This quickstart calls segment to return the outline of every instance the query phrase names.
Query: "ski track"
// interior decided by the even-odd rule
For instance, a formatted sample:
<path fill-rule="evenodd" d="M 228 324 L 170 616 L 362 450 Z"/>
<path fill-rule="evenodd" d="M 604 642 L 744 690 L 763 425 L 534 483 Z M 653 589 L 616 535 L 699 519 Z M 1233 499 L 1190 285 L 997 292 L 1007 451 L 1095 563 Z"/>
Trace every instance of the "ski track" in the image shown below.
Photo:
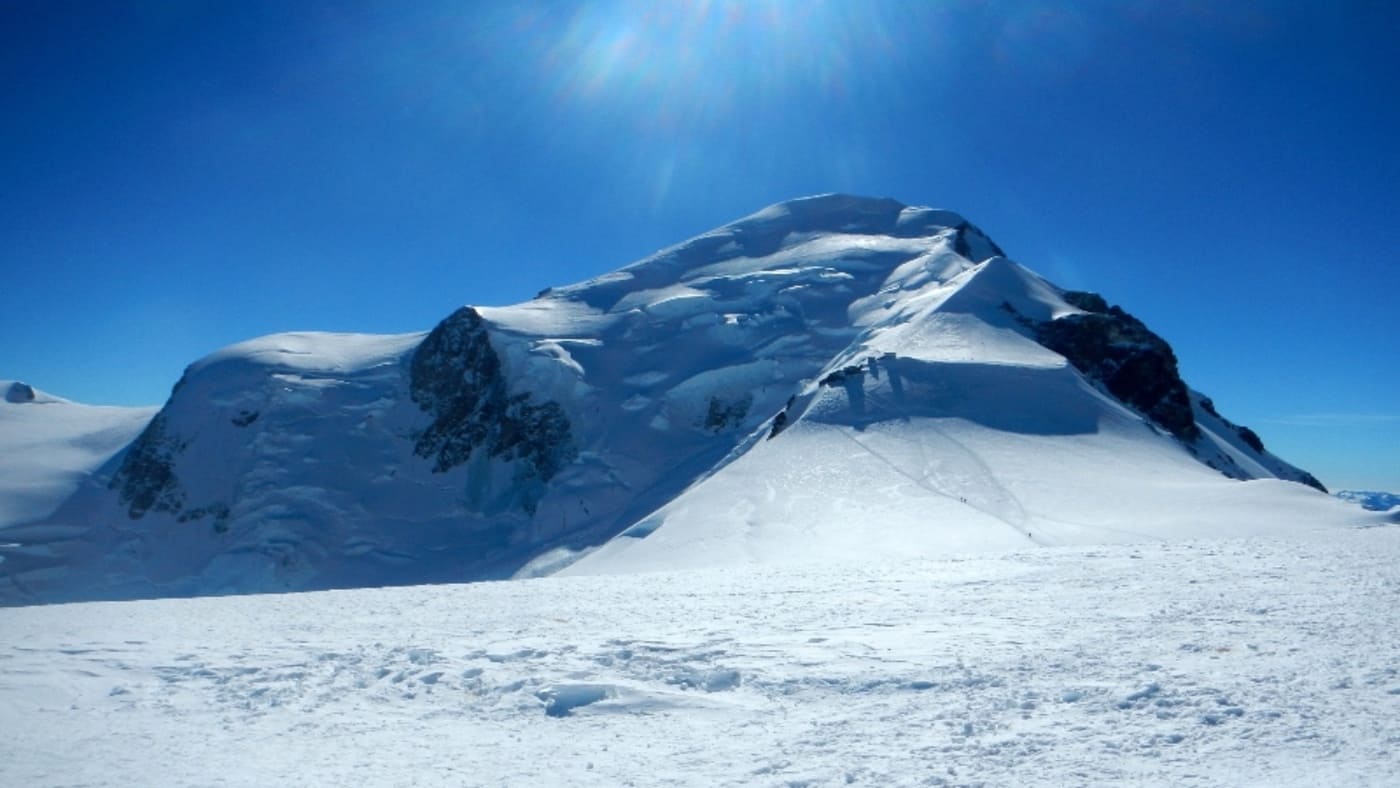
<path fill-rule="evenodd" d="M 1376 528 L 1305 538 L 1050 549 L 893 565 L 817 565 L 260 596 L 67 605 L 0 610 L 0 785 L 968 785 L 1012 783 L 1210 785 L 1397 784 L 1400 741 L 1400 529 Z"/>
<path fill-rule="evenodd" d="M 859 432 L 837 432 L 919 488 L 934 495 L 956 500 L 1004 523 L 1019 534 L 1025 534 L 1028 541 L 1035 543 L 1032 536 L 1025 528 L 1025 515 L 1019 501 L 998 482 L 993 472 L 960 442 L 934 426 L 930 426 L 920 441 L 906 441 L 917 449 L 921 458 L 921 477 L 907 471 L 881 451 L 870 445 L 871 440 L 861 440 Z M 937 440 L 944 452 L 935 458 L 930 455 L 929 448 Z M 897 434 L 880 436 L 885 440 L 898 440 Z"/>

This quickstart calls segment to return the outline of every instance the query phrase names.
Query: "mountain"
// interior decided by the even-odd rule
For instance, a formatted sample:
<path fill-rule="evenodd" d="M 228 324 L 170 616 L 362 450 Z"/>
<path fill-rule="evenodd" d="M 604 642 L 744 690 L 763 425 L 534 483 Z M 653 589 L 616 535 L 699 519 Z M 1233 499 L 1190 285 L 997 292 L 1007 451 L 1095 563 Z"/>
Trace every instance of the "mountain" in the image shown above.
<path fill-rule="evenodd" d="M 1357 504 L 1370 511 L 1388 511 L 1400 505 L 1400 495 L 1386 492 L 1370 491 L 1341 491 L 1336 493 L 1336 497 Z"/>
<path fill-rule="evenodd" d="M 828 195 L 781 203 L 608 274 L 508 307 L 462 307 L 424 335 L 280 334 L 232 345 L 193 364 L 108 477 L 90 480 L 47 519 L 7 532 L 0 601 L 12 603 L 308 589 L 471 580 L 555 572 L 612 572 L 748 561 L 869 558 L 1312 528 L 1355 521 L 1355 509 L 1321 493 L 1316 479 L 1268 453 L 1256 434 L 1221 417 L 1211 401 L 1181 381 L 1172 349 L 1131 315 L 1094 294 L 1064 291 L 1011 260 L 982 232 L 957 214 L 880 199 Z"/>

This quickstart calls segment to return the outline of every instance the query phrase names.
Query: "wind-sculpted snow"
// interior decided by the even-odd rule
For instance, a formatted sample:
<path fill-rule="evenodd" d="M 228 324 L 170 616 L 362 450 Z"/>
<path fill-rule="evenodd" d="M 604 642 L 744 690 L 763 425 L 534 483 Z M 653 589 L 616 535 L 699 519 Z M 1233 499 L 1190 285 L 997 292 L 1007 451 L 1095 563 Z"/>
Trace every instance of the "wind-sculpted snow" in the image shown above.
<path fill-rule="evenodd" d="M 1040 545 L 1284 531 L 1355 523 L 1366 516 L 1332 498 L 1269 483 L 1242 485 L 1231 479 L 1315 480 L 1265 451 L 1259 436 L 1227 421 L 1181 380 L 1167 342 L 1102 298 L 1065 292 L 1008 258 L 990 238 L 958 214 L 879 199 L 828 195 L 784 202 L 585 282 L 547 289 L 530 302 L 504 307 L 462 307 L 425 334 L 383 336 L 303 332 L 272 335 L 231 346 L 193 363 L 141 437 L 47 517 L 0 545 L 0 604 L 314 589 L 501 578 L 558 571 L 597 572 L 860 554 L 871 560 Z"/>
<path fill-rule="evenodd" d="M 0 730 L 6 731 L 0 783 L 7 786 L 266 785 L 892 786 L 943 785 L 1399 785 L 1400 644 L 1394 621 L 1400 601 L 1400 527 L 1256 538 L 1037 549 L 971 556 L 829 563 L 484 584 L 0 609 Z"/>

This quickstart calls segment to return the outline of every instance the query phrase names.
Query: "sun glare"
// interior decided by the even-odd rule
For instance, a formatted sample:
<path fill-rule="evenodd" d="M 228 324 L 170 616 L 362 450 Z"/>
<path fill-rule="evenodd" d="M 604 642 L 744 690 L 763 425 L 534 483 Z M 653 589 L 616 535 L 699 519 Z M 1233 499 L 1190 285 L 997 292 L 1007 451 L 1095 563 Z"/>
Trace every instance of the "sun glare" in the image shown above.
<path fill-rule="evenodd" d="M 729 123 L 739 101 L 779 101 L 799 91 L 838 98 L 849 91 L 853 57 L 879 58 L 891 48 L 876 16 L 858 17 L 843 4 L 697 0 L 689 3 L 591 5 L 577 11 L 543 53 L 542 65 L 556 101 L 584 102 L 603 109 L 638 112 L 638 126 L 666 129 L 681 124 Z"/>

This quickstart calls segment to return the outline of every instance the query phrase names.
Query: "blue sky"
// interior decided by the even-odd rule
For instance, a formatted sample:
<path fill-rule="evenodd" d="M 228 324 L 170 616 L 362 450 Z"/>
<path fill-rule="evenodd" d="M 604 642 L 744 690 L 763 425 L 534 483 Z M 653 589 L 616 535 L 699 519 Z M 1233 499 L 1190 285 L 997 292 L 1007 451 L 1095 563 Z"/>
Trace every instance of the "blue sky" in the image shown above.
<path fill-rule="evenodd" d="M 187 363 L 227 343 L 282 330 L 424 331 L 461 303 L 513 304 L 544 288 L 601 273 L 776 201 L 837 190 L 955 209 L 983 227 L 1014 258 L 1065 287 L 1094 289 L 1140 317 L 1175 346 L 1185 375 L 1235 421 L 1253 426 L 1275 452 L 1315 473 L 1331 487 L 1400 489 L 1400 56 L 1400 6 L 1386 2 L 825 2 L 287 2 L 177 0 L 126 3 L 0 0 L 0 373 L 83 402 L 158 404 Z"/>

